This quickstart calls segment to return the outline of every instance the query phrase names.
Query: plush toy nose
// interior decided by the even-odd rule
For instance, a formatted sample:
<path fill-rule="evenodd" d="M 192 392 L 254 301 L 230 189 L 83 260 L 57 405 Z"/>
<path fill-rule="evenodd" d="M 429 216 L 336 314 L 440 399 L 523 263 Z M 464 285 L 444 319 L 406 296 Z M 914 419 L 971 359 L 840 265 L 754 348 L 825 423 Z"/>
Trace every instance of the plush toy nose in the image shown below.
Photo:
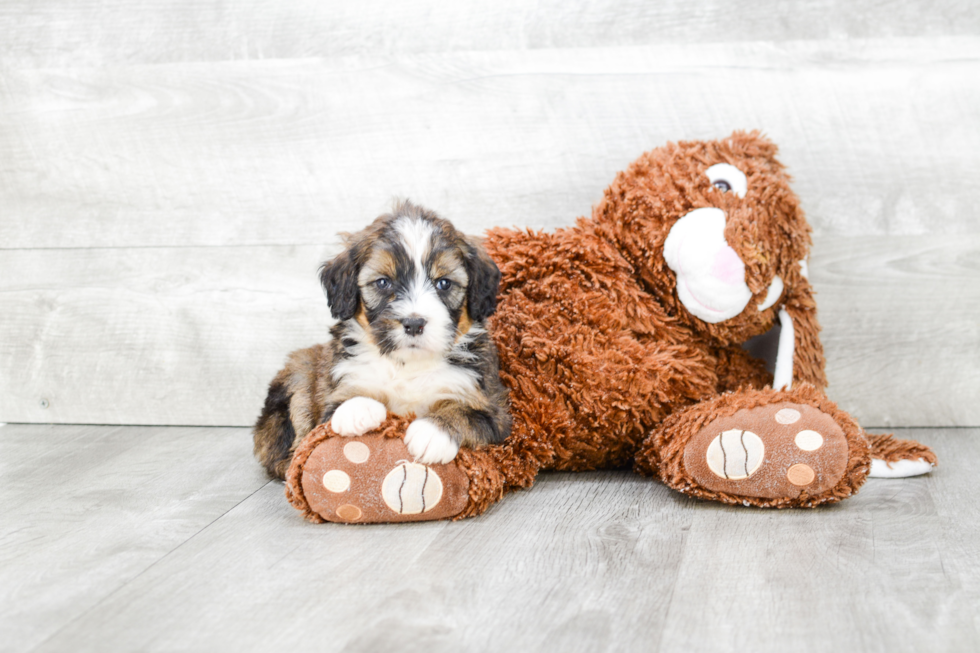
<path fill-rule="evenodd" d="M 426 321 L 425 319 L 417 316 L 413 316 L 400 320 L 407 334 L 411 336 L 417 336 L 422 334 Z"/>
<path fill-rule="evenodd" d="M 734 249 L 724 243 L 717 251 L 714 256 L 714 261 L 709 271 L 713 276 L 727 284 L 734 285 L 744 282 L 745 274 L 744 264 Z"/>

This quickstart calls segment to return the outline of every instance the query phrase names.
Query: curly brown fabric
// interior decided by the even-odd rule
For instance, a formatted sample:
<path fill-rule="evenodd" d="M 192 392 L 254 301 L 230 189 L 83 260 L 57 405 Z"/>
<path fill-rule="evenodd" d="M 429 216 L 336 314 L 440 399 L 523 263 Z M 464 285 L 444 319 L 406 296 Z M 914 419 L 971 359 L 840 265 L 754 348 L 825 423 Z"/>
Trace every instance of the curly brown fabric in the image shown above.
<path fill-rule="evenodd" d="M 893 434 L 866 434 L 870 444 L 871 457 L 882 460 L 888 463 L 896 462 L 900 460 L 915 460 L 922 459 L 934 466 L 938 464 L 938 459 L 931 449 L 915 441 L 895 439 Z"/>

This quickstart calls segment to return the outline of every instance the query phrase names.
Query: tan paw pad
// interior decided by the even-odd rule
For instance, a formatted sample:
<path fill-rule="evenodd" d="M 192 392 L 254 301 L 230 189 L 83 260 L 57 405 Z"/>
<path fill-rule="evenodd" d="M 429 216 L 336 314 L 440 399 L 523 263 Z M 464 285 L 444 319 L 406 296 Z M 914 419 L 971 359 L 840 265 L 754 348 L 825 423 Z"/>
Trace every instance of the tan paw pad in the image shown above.
<path fill-rule="evenodd" d="M 803 486 L 811 484 L 815 478 L 814 470 L 806 464 L 799 463 L 791 466 L 787 472 L 787 479 L 793 484 L 797 486 Z"/>
<path fill-rule="evenodd" d="M 363 524 L 381 522 L 415 521 L 446 518 L 457 514 L 465 508 L 469 500 L 469 480 L 456 463 L 429 465 L 411 462 L 411 456 L 401 438 L 387 438 L 376 434 L 354 437 L 330 437 L 314 448 L 304 466 L 301 483 L 304 495 L 311 509 L 328 521 Z"/>
<path fill-rule="evenodd" d="M 345 504 L 338 507 L 336 511 L 337 516 L 344 521 L 353 522 L 359 520 L 362 515 L 362 511 L 356 506 L 349 504 Z"/>
<path fill-rule="evenodd" d="M 798 433 L 794 439 L 796 446 L 800 449 L 806 451 L 815 451 L 823 445 L 823 436 L 818 432 L 811 430 L 803 430 Z"/>
<path fill-rule="evenodd" d="M 795 409 L 789 408 L 784 408 L 775 413 L 774 419 L 780 424 L 787 425 L 797 422 L 801 417 L 801 413 Z"/>
<path fill-rule="evenodd" d="M 343 452 L 345 457 L 350 461 L 356 464 L 363 464 L 370 458 L 370 448 L 362 442 L 358 441 L 352 441 L 344 445 Z"/>
<path fill-rule="evenodd" d="M 351 482 L 350 476 L 341 470 L 333 469 L 324 474 L 323 480 L 323 484 L 326 489 L 335 493 L 342 493 L 349 489 Z"/>

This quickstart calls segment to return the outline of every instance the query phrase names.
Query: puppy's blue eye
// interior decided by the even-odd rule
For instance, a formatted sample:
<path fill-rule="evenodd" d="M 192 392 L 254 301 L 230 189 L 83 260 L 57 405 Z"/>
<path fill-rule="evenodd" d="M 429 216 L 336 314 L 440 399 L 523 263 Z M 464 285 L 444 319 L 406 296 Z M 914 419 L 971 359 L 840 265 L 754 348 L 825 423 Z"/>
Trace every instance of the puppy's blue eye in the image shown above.
<path fill-rule="evenodd" d="M 374 283 L 375 287 L 381 290 L 386 290 L 392 285 L 389 279 L 383 277 L 378 279 Z"/>
<path fill-rule="evenodd" d="M 436 280 L 435 285 L 436 289 L 440 291 L 445 291 L 451 288 L 453 283 L 450 279 L 443 278 Z"/>

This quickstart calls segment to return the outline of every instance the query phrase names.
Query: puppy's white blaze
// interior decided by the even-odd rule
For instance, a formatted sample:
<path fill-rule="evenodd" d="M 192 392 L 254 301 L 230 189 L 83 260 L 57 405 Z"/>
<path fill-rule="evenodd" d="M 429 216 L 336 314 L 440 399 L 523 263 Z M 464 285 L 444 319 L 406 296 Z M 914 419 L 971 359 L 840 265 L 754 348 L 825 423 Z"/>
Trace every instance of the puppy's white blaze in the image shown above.
<path fill-rule="evenodd" d="M 416 315 L 426 320 L 422 335 L 413 337 L 403 332 L 396 333 L 394 340 L 398 348 L 394 355 L 403 360 L 419 358 L 419 350 L 431 352 L 444 352 L 451 346 L 454 329 L 448 310 L 441 300 L 428 275 L 424 262 L 431 250 L 434 229 L 430 222 L 404 216 L 394 224 L 402 245 L 414 264 L 414 276 L 405 295 L 391 304 L 392 314 L 399 320 Z"/>
<path fill-rule="evenodd" d="M 415 263 L 417 270 L 424 270 L 423 261 L 430 251 L 432 238 L 434 230 L 430 222 L 409 217 L 402 217 L 396 221 L 395 228 L 401 237 L 401 241 L 406 251 Z"/>
<path fill-rule="evenodd" d="M 384 404 L 367 397 L 359 396 L 347 400 L 337 408 L 331 419 L 331 428 L 341 436 L 357 436 L 368 432 L 380 426 L 387 414 L 387 410 Z"/>
<path fill-rule="evenodd" d="M 447 463 L 453 460 L 458 452 L 459 447 L 446 432 L 430 419 L 421 418 L 412 422 L 406 430 L 406 434 L 404 440 L 410 454 L 419 462 L 426 464 L 434 464 Z"/>
<path fill-rule="evenodd" d="M 414 413 L 418 416 L 424 416 L 435 402 L 443 400 L 467 400 L 479 395 L 478 372 L 449 364 L 445 359 L 445 354 L 426 354 L 419 352 L 417 357 L 401 361 L 383 355 L 378 348 L 369 341 L 361 326 L 355 323 L 347 333 L 361 344 L 352 348 L 353 356 L 336 364 L 331 372 L 334 381 L 353 388 L 357 392 L 383 397 L 389 411 L 399 415 Z M 465 347 L 465 337 L 456 346 Z"/>

